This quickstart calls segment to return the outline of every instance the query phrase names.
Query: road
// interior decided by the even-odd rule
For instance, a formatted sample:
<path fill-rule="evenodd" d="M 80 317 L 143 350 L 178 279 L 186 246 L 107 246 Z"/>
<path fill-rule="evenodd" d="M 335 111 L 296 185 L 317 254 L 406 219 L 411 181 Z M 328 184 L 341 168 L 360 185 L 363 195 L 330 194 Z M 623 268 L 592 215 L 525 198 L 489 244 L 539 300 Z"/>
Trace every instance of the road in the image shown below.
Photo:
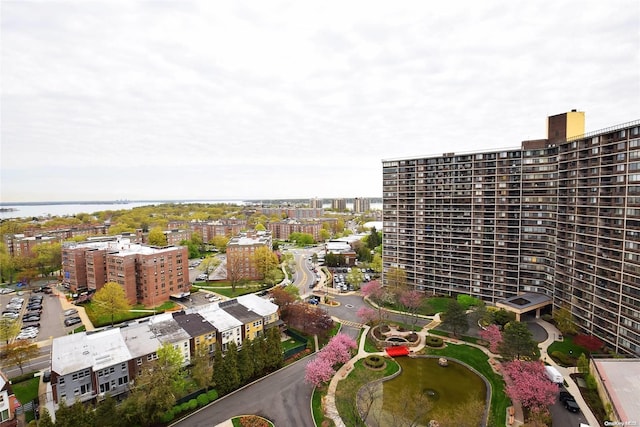
<path fill-rule="evenodd" d="M 313 356 L 308 357 L 286 367 L 231 394 L 220 399 L 184 420 L 174 424 L 172 426 L 189 427 L 212 427 L 226 420 L 242 414 L 255 414 L 271 420 L 276 426 L 314 426 L 310 408 L 310 403 L 313 387 L 303 382 L 305 365 Z"/>

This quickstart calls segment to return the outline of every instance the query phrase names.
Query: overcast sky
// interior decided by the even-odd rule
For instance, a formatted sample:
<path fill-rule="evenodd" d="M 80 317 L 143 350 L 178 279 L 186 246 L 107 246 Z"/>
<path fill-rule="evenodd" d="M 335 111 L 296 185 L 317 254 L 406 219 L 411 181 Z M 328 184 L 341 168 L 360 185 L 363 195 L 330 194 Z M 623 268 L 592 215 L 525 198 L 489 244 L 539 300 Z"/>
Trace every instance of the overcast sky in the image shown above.
<path fill-rule="evenodd" d="M 640 119 L 640 4 L 637 0 L 537 1 L 326 1 L 125 1 L 1 1 L 1 201 L 203 199 L 207 200 L 382 196 L 382 159 L 520 146 L 521 140 L 546 138 L 546 117 L 575 109 L 586 112 L 586 132 Z"/>

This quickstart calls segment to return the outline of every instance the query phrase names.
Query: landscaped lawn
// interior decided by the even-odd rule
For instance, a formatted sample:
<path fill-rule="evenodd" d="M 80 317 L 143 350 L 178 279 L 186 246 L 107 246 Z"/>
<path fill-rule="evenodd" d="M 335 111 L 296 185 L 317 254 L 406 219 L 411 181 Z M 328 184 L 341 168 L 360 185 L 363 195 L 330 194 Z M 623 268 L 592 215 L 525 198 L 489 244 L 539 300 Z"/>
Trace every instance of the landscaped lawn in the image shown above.
<path fill-rule="evenodd" d="M 433 297 L 429 298 L 425 298 L 422 303 L 421 307 L 417 310 L 417 314 L 421 315 L 430 316 L 446 311 L 448 304 L 454 299 L 447 297 Z M 396 304 L 384 304 L 384 307 L 394 310 L 400 311 L 404 311 L 404 308 Z"/>
<path fill-rule="evenodd" d="M 15 395 L 18 399 L 23 405 L 37 398 L 38 396 L 39 380 L 41 379 L 38 377 L 34 377 L 34 378 L 24 381 L 17 383 L 11 385 L 12 389 Z M 35 418 L 32 411 L 31 411 L 26 414 L 26 422 L 30 421 Z"/>
<path fill-rule="evenodd" d="M 583 353 L 587 355 L 589 354 L 585 348 L 575 344 L 573 341 L 573 337 L 569 336 L 564 336 L 562 341 L 555 341 L 548 347 L 547 352 L 551 357 L 554 352 L 558 352 L 562 353 L 569 359 L 573 360 L 577 360 Z"/>
<path fill-rule="evenodd" d="M 140 304 L 133 306 L 132 311 L 122 314 L 118 314 L 114 316 L 114 324 L 120 323 L 126 321 L 149 316 L 154 314 L 158 314 L 176 307 L 176 303 L 172 301 L 166 301 L 166 302 L 154 308 L 146 307 Z M 89 318 L 95 327 L 105 326 L 111 324 L 111 317 L 107 315 L 99 316 L 97 314 L 94 310 L 91 302 L 83 305 Z"/>

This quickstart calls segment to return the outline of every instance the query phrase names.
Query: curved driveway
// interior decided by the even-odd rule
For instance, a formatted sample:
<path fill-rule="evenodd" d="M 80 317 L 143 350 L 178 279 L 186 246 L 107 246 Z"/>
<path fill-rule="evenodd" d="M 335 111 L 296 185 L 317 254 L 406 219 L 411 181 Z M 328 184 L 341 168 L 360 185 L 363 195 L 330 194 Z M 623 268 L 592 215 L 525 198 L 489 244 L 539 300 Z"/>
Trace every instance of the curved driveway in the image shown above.
<path fill-rule="evenodd" d="M 222 398 L 183 420 L 171 425 L 182 427 L 212 427 L 236 416 L 248 414 L 255 414 L 271 420 L 277 426 L 314 426 L 310 406 L 313 387 L 304 382 L 304 369 L 311 356 L 309 356 L 235 392 Z"/>

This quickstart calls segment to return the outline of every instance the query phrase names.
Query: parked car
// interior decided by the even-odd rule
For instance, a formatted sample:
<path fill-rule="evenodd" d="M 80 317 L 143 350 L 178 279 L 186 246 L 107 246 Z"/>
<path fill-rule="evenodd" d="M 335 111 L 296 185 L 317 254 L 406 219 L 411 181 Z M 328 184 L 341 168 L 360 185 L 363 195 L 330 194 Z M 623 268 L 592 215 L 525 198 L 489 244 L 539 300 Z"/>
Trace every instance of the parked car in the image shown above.
<path fill-rule="evenodd" d="M 51 380 L 51 372 L 48 370 L 46 370 L 43 374 L 43 382 L 50 382 Z"/>
<path fill-rule="evenodd" d="M 78 310 L 73 308 L 72 308 L 64 311 L 63 313 L 65 317 L 73 315 L 78 313 Z"/>
<path fill-rule="evenodd" d="M 1 288 L 0 290 L 0 294 L 8 294 L 14 292 L 15 292 L 15 290 L 11 288 Z"/>
<path fill-rule="evenodd" d="M 41 310 L 43 306 L 40 304 L 31 304 L 27 306 L 27 310 Z"/>
<path fill-rule="evenodd" d="M 79 317 L 69 317 L 64 320 L 65 327 L 66 326 L 71 326 L 82 322 L 81 318 Z"/>
<path fill-rule="evenodd" d="M 572 396 L 571 398 L 566 399 L 564 402 L 564 407 L 571 412 L 578 413 L 580 410 L 579 406 Z"/>
<path fill-rule="evenodd" d="M 22 320 L 24 321 L 22 322 L 36 322 L 40 321 L 40 316 L 38 315 L 30 315 L 28 316 L 23 316 Z"/>
<path fill-rule="evenodd" d="M 38 328 L 40 327 L 40 323 L 36 322 L 34 323 L 23 324 L 22 328 L 20 329 L 26 329 L 35 327 Z"/>
<path fill-rule="evenodd" d="M 14 319 L 14 320 L 18 318 L 20 314 L 11 312 L 7 312 L 2 314 L 2 317 L 7 318 Z"/>

